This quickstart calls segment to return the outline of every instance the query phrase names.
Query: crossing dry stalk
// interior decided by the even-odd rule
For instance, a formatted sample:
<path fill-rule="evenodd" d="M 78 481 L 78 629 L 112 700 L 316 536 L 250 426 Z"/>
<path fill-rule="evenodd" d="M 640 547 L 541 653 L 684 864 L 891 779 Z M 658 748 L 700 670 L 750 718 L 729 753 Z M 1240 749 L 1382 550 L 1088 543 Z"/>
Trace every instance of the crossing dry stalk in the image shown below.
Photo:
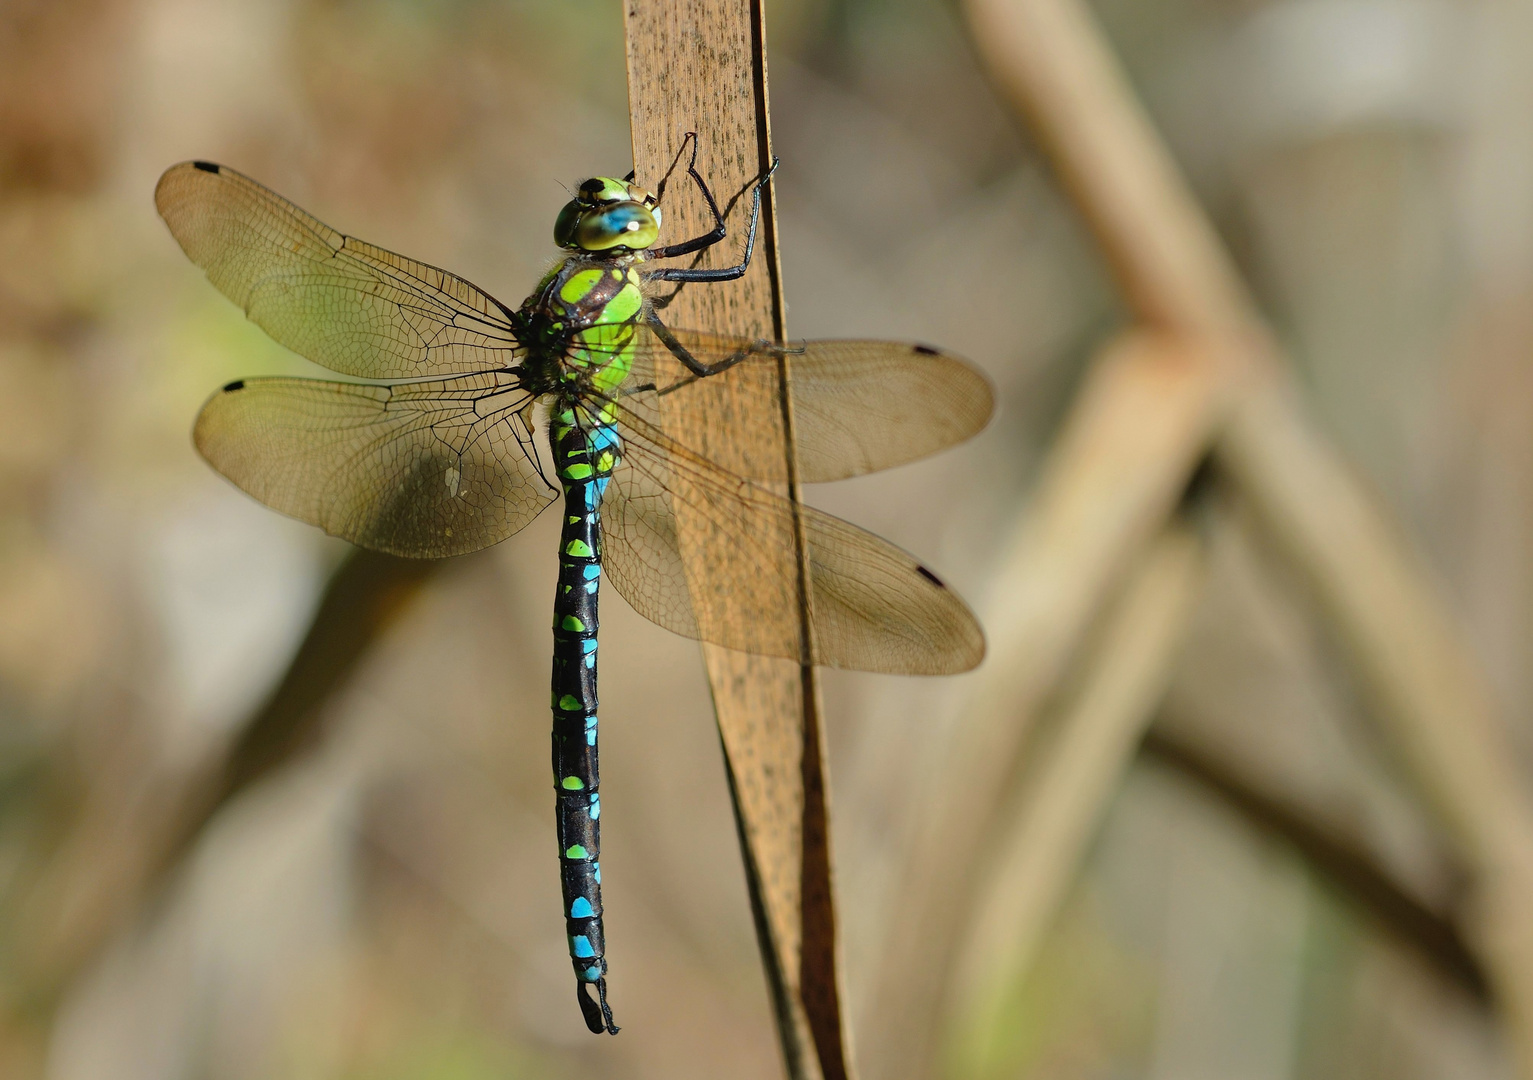
<path fill-rule="evenodd" d="M 1242 490 L 1289 558 L 1305 573 L 1423 794 L 1451 829 L 1476 876 L 1471 935 L 1495 985 L 1526 1075 L 1533 1078 L 1533 907 L 1525 902 L 1533 879 L 1533 808 L 1484 682 L 1425 570 L 1402 535 L 1305 415 L 1282 358 L 1233 264 L 1157 136 L 1087 10 L 1076 0 L 967 0 L 966 9 L 980 50 L 1005 95 L 1030 119 L 1139 320 L 1176 336 L 1196 358 L 1204 395 L 1222 406 L 1191 418 L 1183 437 L 1135 466 L 1156 477 L 1179 474 L 1210 448 L 1225 476 Z M 1026 725 L 1042 696 L 1039 685 L 1023 689 L 993 664 L 976 696 L 990 710 L 1009 700 L 1018 724 Z M 1095 542 L 1121 560 L 1144 542 L 1147 523 L 1119 521 L 1116 533 Z M 1097 487 L 1076 497 L 1107 504 L 1144 483 L 1128 475 L 1096 478 Z M 1022 536 L 1048 534 L 1062 501 L 1043 499 L 1031 506 Z M 1007 595 L 1032 604 L 1061 585 L 1018 572 Z M 1164 408 L 1163 394 L 1146 393 L 1140 409 Z M 1066 442 L 1054 451 L 1056 460 L 1083 452 Z M 1073 646 L 1073 621 L 1063 634 Z"/>
<path fill-rule="evenodd" d="M 1054 738 L 1036 755 L 1022 799 L 989 845 L 992 868 L 974 919 L 987 932 L 968 941 L 960 954 L 955 978 L 958 1023 L 966 1034 L 955 1041 L 970 1051 L 982 1047 L 1015 972 L 1025 970 L 1036 952 L 1051 915 L 1063 901 L 1072 878 L 1165 694 L 1202 582 L 1204 542 L 1193 522 L 1176 520 L 1146 547 L 1087 647 L 1055 724 Z"/>

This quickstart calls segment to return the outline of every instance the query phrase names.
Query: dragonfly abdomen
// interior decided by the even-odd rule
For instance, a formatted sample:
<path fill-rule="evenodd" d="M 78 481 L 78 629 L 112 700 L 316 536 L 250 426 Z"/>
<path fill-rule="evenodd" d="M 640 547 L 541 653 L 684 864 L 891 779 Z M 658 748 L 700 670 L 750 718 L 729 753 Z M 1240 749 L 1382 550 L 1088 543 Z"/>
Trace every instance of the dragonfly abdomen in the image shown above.
<path fill-rule="evenodd" d="M 600 863 L 600 805 L 597 737 L 597 647 L 601 536 L 600 503 L 618 458 L 619 443 L 615 429 L 609 424 L 590 422 L 579 405 L 558 410 L 550 427 L 551 446 L 564 495 L 558 581 L 554 606 L 552 692 L 553 720 L 552 751 L 563 898 L 570 955 L 577 979 L 577 994 L 587 1026 L 594 1032 L 617 1032 L 606 999 Z M 594 985 L 598 999 L 592 1002 L 587 988 Z"/>

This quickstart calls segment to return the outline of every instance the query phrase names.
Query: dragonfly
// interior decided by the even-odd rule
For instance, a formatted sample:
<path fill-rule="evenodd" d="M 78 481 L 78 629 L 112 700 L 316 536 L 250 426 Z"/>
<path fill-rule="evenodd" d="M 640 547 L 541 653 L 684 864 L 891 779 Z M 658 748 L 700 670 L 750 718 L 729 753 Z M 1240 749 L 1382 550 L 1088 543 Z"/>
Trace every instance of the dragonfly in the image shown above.
<path fill-rule="evenodd" d="M 906 463 L 966 439 L 987 424 L 994 403 L 987 379 L 962 359 L 925 345 L 861 340 L 784 343 L 668 327 L 660 313 L 676 289 L 742 277 L 751 261 L 768 170 L 754 181 L 741 261 L 723 269 L 674 262 L 726 239 L 725 216 L 696 166 L 697 140 L 690 133 L 653 193 L 626 177 L 585 179 L 556 217 L 553 234 L 561 256 L 521 306 L 512 309 L 458 275 L 340 233 L 240 172 L 208 161 L 186 161 L 165 171 L 156 188 L 156 207 L 185 253 L 223 294 L 278 343 L 348 379 L 265 377 L 231 381 L 205 403 L 195 422 L 194 444 L 215 470 L 264 504 L 366 548 L 413 558 L 462 555 L 503 541 L 563 499 L 553 620 L 552 751 L 563 912 L 581 1014 L 592 1033 L 617 1033 L 609 1001 L 601 884 L 597 696 L 598 597 L 604 577 L 639 613 L 665 629 L 727 648 L 821 665 L 884 673 L 947 674 L 970 670 L 984 657 L 984 635 L 967 605 L 918 559 L 865 530 L 778 493 L 770 468 L 743 463 L 728 470 L 697 449 L 698 386 L 785 372 L 798 477 L 805 482 L 832 481 Z M 689 140 L 687 173 L 712 215 L 710 232 L 661 247 L 662 199 Z M 804 572 L 785 582 L 762 573 L 785 541 Z"/>

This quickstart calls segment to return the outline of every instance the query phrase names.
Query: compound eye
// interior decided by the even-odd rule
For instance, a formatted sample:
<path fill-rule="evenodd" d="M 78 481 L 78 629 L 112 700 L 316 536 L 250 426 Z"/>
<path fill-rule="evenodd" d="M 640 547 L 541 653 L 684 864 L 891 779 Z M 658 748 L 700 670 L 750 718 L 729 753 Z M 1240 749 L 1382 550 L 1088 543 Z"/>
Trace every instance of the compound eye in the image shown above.
<path fill-rule="evenodd" d="M 566 204 L 558 214 L 554 227 L 554 241 L 560 247 L 568 248 L 576 246 L 576 234 L 581 216 L 587 209 L 578 199 Z"/>
<path fill-rule="evenodd" d="M 658 237 L 659 228 L 652 213 L 640 204 L 626 202 L 587 212 L 580 218 L 575 231 L 575 245 L 585 251 L 604 251 L 619 247 L 637 250 L 651 246 Z"/>

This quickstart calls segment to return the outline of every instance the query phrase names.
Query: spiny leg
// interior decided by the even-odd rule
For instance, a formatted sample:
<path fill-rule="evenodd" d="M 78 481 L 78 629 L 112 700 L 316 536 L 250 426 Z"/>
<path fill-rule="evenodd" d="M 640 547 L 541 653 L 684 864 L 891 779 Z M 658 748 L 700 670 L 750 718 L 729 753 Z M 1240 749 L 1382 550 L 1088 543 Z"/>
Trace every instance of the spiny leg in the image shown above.
<path fill-rule="evenodd" d="M 678 151 L 667 171 L 659 182 L 655 193 L 657 203 L 663 200 L 665 188 L 671 176 L 679 162 L 689 140 L 693 143 L 693 150 L 692 161 L 695 163 L 697 134 L 693 132 L 686 132 L 682 146 Z M 625 182 L 632 183 L 636 177 L 636 169 L 631 169 L 623 178 Z"/>
<path fill-rule="evenodd" d="M 695 168 L 695 163 L 699 142 L 695 132 L 688 132 L 681 149 L 657 187 L 657 202 L 663 201 L 665 188 L 685 149 L 687 140 L 691 141 L 692 153 L 686 170 L 701 193 L 714 219 L 714 227 L 709 232 L 680 243 L 650 250 L 650 258 L 661 259 L 675 257 L 701 250 L 719 242 L 727 235 L 724 218 L 709 187 Z"/>
<path fill-rule="evenodd" d="M 689 165 L 689 172 L 693 172 L 698 146 L 698 134 L 694 131 L 687 131 L 684 136 L 682 144 L 666 172 L 657 185 L 655 193 L 657 205 L 663 202 L 665 191 L 669 181 L 687 148 L 688 141 L 692 146 L 692 153 Z"/>
<path fill-rule="evenodd" d="M 671 354 L 691 372 L 695 378 L 680 380 L 659 391 L 663 395 L 701 378 L 712 376 L 730 368 L 751 356 L 769 352 L 783 355 L 792 351 L 762 338 L 709 365 L 696 359 L 655 314 L 651 311 L 645 314 L 646 322 Z"/>
<path fill-rule="evenodd" d="M 745 250 L 741 262 L 735 266 L 721 269 L 663 268 L 646 272 L 647 279 L 681 282 L 709 282 L 733 280 L 744 275 L 752 258 L 759 220 L 761 192 L 780 164 L 780 159 L 774 158 L 771 167 L 758 177 L 752 189 L 752 210 L 747 233 Z M 648 256 L 653 259 L 665 259 L 698 251 L 720 242 L 726 235 L 725 222 L 712 193 L 694 165 L 689 164 L 688 171 L 701 192 L 715 220 L 715 227 L 710 232 L 675 245 L 651 250 Z"/>

